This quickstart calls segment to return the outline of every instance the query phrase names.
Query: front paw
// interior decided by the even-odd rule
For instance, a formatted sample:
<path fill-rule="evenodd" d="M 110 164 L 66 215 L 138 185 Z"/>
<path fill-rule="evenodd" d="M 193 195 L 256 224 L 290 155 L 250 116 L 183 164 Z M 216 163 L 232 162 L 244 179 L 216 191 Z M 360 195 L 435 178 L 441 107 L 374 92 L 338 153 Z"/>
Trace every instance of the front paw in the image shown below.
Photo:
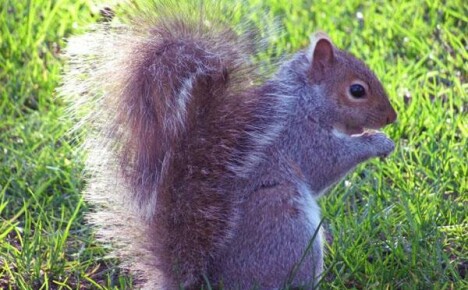
<path fill-rule="evenodd" d="M 363 138 L 364 137 L 372 148 L 376 157 L 386 158 L 390 153 L 394 151 L 395 146 L 394 142 L 383 133 L 379 132 L 378 133 L 368 134 L 364 134 Z"/>

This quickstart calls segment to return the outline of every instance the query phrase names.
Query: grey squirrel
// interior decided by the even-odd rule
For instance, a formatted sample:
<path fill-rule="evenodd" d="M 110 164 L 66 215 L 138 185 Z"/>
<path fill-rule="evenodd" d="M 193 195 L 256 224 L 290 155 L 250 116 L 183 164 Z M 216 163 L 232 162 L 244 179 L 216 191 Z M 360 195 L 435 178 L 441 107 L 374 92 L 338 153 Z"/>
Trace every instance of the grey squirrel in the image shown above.
<path fill-rule="evenodd" d="M 69 67 L 63 78 L 62 94 L 72 99 L 78 112 L 91 107 L 83 122 L 90 127 L 85 149 L 89 152 L 87 168 L 90 175 L 85 197 L 96 207 L 88 219 L 97 226 L 98 238 L 113 245 L 115 255 L 122 259 L 123 265 L 136 273 L 138 286 L 153 289 L 200 289 L 207 286 L 226 289 L 276 289 L 287 286 L 312 288 L 316 286 L 323 269 L 323 249 L 320 231 L 320 210 L 315 200 L 357 165 L 372 157 L 385 157 L 393 151 L 394 143 L 385 134 L 374 131 L 396 121 L 396 114 L 380 82 L 364 63 L 334 46 L 325 33 L 315 33 L 308 48 L 297 52 L 279 66 L 278 71 L 265 81 L 252 59 L 258 41 L 248 32 L 240 32 L 198 5 L 152 2 L 147 9 L 135 6 L 127 20 L 117 24 L 102 23 L 86 34 L 70 40 L 67 51 Z"/>

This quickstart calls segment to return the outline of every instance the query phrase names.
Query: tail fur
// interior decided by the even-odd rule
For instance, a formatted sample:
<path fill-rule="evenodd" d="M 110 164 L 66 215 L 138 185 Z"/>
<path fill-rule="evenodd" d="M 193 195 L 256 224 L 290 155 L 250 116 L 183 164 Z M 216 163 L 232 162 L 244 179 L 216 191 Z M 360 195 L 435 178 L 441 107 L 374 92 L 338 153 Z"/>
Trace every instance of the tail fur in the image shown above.
<path fill-rule="evenodd" d="M 278 96 L 259 93 L 254 85 L 259 82 L 255 67 L 251 61 L 256 43 L 248 33 L 239 33 L 221 21 L 215 20 L 205 8 L 214 3 L 204 5 L 196 4 L 191 5 L 150 3 L 148 7 L 133 6 L 130 15 L 120 24 L 102 23 L 86 34 L 70 40 L 67 52 L 69 67 L 63 78 L 62 94 L 71 98 L 77 112 L 91 111 L 82 121 L 91 127 L 85 144 L 89 154 L 87 168 L 90 175 L 85 197 L 95 207 L 89 219 L 97 228 L 97 233 L 101 240 L 112 243 L 115 254 L 151 288 L 198 288 L 209 275 L 210 263 L 229 242 L 232 237 L 238 215 L 239 187 L 261 158 L 261 153 L 279 130 L 277 117 L 284 108 L 283 102 Z"/>

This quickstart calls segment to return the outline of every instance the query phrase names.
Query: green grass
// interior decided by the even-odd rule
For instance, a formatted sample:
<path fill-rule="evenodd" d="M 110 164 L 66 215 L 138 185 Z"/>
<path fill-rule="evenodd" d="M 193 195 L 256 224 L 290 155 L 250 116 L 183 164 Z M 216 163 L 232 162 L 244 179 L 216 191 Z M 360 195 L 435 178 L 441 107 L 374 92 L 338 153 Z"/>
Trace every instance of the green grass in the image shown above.
<path fill-rule="evenodd" d="M 269 8 L 273 17 L 255 19 L 255 13 L 251 16 L 255 22 L 280 23 L 285 29 L 271 38 L 272 43 L 264 58 L 277 56 L 307 46 L 309 34 L 319 29 L 327 32 L 339 47 L 349 50 L 366 61 L 382 80 L 399 114 L 399 122 L 385 130 L 398 143 L 394 154 L 384 162 L 374 161 L 360 167 L 321 201 L 329 238 L 328 253 L 326 258 L 327 274 L 322 289 L 468 289 L 466 273 L 468 266 L 468 162 L 467 73 L 468 69 L 467 38 L 468 7 L 464 0 L 441 1 L 385 1 L 362 3 L 356 0 L 347 1 L 249 0 L 243 9 L 248 10 Z M 65 44 L 64 38 L 98 20 L 98 11 L 88 0 L 26 1 L 3 0 L 0 4 L 0 289 L 49 289 L 130 288 L 131 278 L 118 270 L 115 261 L 105 257 L 106 250 L 95 242 L 91 231 L 83 219 L 88 208 L 79 194 L 83 186 L 83 153 L 76 150 L 81 138 L 67 133 L 74 123 L 66 113 L 63 101 L 54 97 L 62 65 L 59 54 Z"/>

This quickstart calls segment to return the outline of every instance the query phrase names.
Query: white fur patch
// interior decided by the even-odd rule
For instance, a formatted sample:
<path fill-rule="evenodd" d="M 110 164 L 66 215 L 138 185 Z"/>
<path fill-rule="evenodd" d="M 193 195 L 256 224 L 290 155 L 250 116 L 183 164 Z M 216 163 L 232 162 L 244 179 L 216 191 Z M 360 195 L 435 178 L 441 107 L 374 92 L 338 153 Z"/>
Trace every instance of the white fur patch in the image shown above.
<path fill-rule="evenodd" d="M 350 136 L 336 128 L 333 128 L 332 133 L 335 137 L 342 139 L 346 139 L 350 137 Z"/>
<path fill-rule="evenodd" d="M 193 87 L 193 83 L 197 76 L 197 74 L 195 74 L 190 77 L 184 80 L 182 84 L 181 90 L 177 96 L 177 106 L 175 115 L 181 127 L 184 126 L 187 112 L 187 105 L 190 100 L 190 98 L 192 91 Z"/>
<path fill-rule="evenodd" d="M 298 184 L 298 188 L 300 195 L 300 199 L 297 201 L 302 205 L 302 209 L 306 216 L 306 219 L 310 228 L 310 232 L 313 233 L 317 230 L 317 226 L 320 224 L 321 218 L 321 214 L 320 208 L 315 199 L 313 193 L 307 185 L 307 184 L 302 182 Z M 321 235 L 319 234 L 316 238 L 318 239 L 319 243 L 321 243 Z"/>
<path fill-rule="evenodd" d="M 176 133 L 184 130 L 187 116 L 187 109 L 190 99 L 193 87 L 194 81 L 197 78 L 198 72 L 196 72 L 189 77 L 184 80 L 179 91 L 175 91 L 173 94 L 176 98 L 176 103 L 173 107 L 171 103 L 166 106 L 170 106 L 173 112 L 169 117 L 168 115 L 164 124 L 164 130 Z"/>

